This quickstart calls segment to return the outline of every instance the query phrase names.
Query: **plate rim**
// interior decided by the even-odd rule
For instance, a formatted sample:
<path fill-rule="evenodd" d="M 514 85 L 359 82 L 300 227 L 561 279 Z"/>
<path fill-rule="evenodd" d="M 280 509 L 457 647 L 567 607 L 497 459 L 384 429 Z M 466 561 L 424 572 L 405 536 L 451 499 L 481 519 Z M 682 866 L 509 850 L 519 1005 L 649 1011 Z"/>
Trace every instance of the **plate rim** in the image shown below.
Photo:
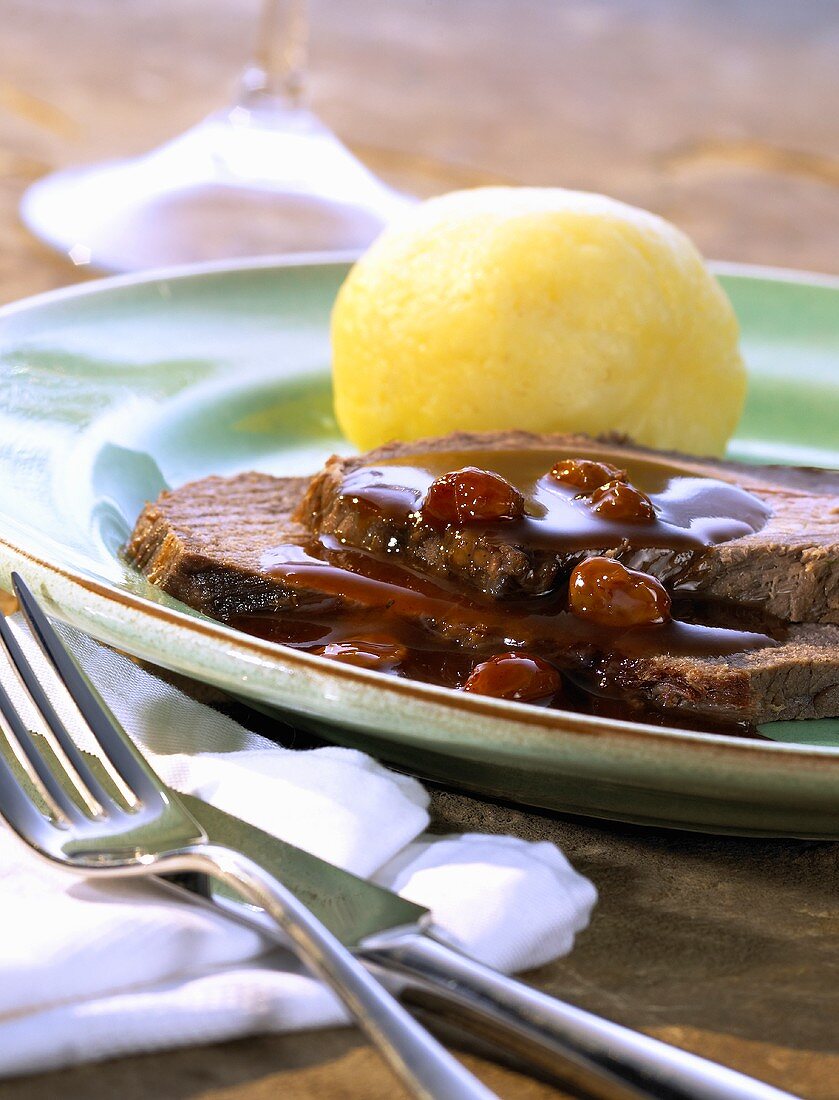
<path fill-rule="evenodd" d="M 137 272 L 100 276 L 44 291 L 0 305 L 0 321 L 32 308 L 38 308 L 68 299 L 81 298 L 118 289 L 165 281 L 173 281 L 208 275 L 220 275 L 271 269 L 287 269 L 301 267 L 324 267 L 355 263 L 363 253 L 359 249 L 298 253 L 282 253 L 239 259 L 204 261 L 152 268 Z M 773 265 L 764 265 L 733 261 L 710 261 L 707 265 L 713 274 L 806 286 L 839 291 L 839 275 Z"/>
<path fill-rule="evenodd" d="M 613 733 L 628 739 L 674 746 L 687 742 L 710 750 L 768 754 L 792 757 L 801 762 L 838 761 L 839 746 L 813 745 L 747 738 L 734 735 L 681 729 L 557 710 L 551 711 L 521 703 L 456 694 L 447 688 L 390 678 L 385 681 L 374 672 L 329 661 L 315 655 L 288 650 L 278 644 L 255 638 L 208 618 L 200 618 L 158 603 L 44 556 L 42 551 L 20 546 L 5 533 L 0 533 L 0 545 L 48 574 L 52 574 L 112 608 L 117 603 L 126 615 L 138 614 L 166 620 L 176 629 L 184 629 L 193 635 L 235 643 L 258 656 L 294 666 L 309 667 L 347 681 L 372 686 L 398 696 L 410 693 L 421 700 L 490 718 L 541 727 L 547 733 Z M 310 267 L 321 268 L 352 263 L 360 253 L 354 251 L 335 251 L 200 262 L 97 278 L 44 292 L 0 306 L 0 320 L 58 302 L 107 293 L 112 290 L 204 276 Z M 839 291 L 839 276 L 735 262 L 711 263 L 713 273 L 819 287 Z"/>

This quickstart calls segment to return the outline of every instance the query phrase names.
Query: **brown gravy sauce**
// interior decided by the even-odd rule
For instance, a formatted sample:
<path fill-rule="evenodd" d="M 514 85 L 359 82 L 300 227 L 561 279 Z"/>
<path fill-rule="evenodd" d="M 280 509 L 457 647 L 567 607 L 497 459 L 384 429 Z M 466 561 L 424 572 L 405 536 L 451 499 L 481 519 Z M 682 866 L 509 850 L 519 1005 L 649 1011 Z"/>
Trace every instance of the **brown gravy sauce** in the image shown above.
<path fill-rule="evenodd" d="M 662 625 L 619 628 L 600 626 L 569 613 L 565 589 L 539 596 L 493 602 L 422 575 L 392 560 L 345 547 L 326 535 L 303 545 L 280 545 L 262 557 L 262 568 L 301 594 L 294 612 L 236 615 L 231 626 L 298 649 L 317 652 L 347 643 L 371 642 L 364 666 L 390 674 L 461 688 L 475 664 L 501 652 L 520 650 L 546 658 L 560 671 L 567 686 L 558 705 L 614 717 L 673 722 L 609 694 L 597 672 L 604 661 L 625 661 L 658 655 L 716 657 L 777 644 L 769 634 L 679 621 L 677 617 Z M 408 465 L 396 462 L 361 468 L 347 476 L 342 493 L 403 522 L 421 522 L 418 512 L 429 486 L 440 474 L 469 465 L 499 473 L 524 493 L 526 514 L 522 520 L 472 526 L 485 538 L 534 544 L 559 551 L 602 550 L 625 544 L 639 548 L 698 549 L 760 530 L 771 512 L 750 493 L 718 480 L 687 476 L 677 468 L 644 461 L 627 464 L 631 482 L 650 495 L 657 515 L 650 523 L 616 523 L 591 512 L 578 492 L 546 474 L 559 456 L 554 452 L 469 452 L 426 455 Z M 721 725 L 702 717 L 695 724 L 688 716 L 678 724 L 747 732 L 739 723 Z"/>
<path fill-rule="evenodd" d="M 342 495 L 367 503 L 398 521 L 416 515 L 431 484 L 441 474 L 467 466 L 493 470 L 515 486 L 525 496 L 525 518 L 510 522 L 476 525 L 488 538 L 568 551 L 614 547 L 622 542 L 637 548 L 697 549 L 748 535 L 763 528 L 771 512 L 763 502 L 739 487 L 720 480 L 687 475 L 677 467 L 639 460 L 623 464 L 633 485 L 650 495 L 657 514 L 651 523 L 615 522 L 593 513 L 580 490 L 557 481 L 548 471 L 559 456 L 553 451 L 442 452 L 415 457 L 410 465 L 395 461 L 354 469 L 343 482 Z"/>

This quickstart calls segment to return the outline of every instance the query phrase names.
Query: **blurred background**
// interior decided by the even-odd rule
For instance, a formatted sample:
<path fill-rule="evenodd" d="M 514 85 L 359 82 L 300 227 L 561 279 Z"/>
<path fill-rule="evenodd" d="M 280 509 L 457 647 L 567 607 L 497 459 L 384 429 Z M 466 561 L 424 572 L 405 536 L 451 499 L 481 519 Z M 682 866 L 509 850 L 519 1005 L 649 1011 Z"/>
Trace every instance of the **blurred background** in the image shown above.
<path fill-rule="evenodd" d="M 839 4 L 835 0 L 311 0 L 308 99 L 315 112 L 377 176 L 401 191 L 420 196 L 481 184 L 523 183 L 597 190 L 654 210 L 685 228 L 709 257 L 839 273 Z M 50 252 L 20 225 L 20 197 L 33 181 L 56 168 L 147 152 L 231 101 L 237 78 L 254 49 L 260 6 L 253 0 L 0 0 L 0 302 L 83 278 L 87 271 Z"/>

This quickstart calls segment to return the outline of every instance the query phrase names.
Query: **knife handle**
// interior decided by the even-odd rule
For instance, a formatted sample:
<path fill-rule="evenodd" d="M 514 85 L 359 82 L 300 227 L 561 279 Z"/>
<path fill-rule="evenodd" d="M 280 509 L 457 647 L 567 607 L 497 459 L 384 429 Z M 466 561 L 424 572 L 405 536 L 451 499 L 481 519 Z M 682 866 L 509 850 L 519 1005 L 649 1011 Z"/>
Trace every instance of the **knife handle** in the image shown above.
<path fill-rule="evenodd" d="M 496 1096 L 434 1039 L 340 941 L 329 931 L 299 899 L 258 862 L 236 851 L 219 845 L 204 844 L 170 854 L 168 871 L 213 875 L 238 891 L 250 902 L 261 907 L 291 940 L 301 959 L 338 995 L 354 1018 L 413 1096 L 426 1100 L 497 1100 Z"/>
<path fill-rule="evenodd" d="M 356 955 L 384 979 L 395 975 L 402 1001 L 439 1011 L 444 1002 L 456 1021 L 467 1017 L 473 1029 L 484 1037 L 503 1039 L 515 1052 L 555 1072 L 557 1067 L 570 1082 L 591 1092 L 598 1079 L 609 1097 L 654 1097 L 663 1100 L 796 1100 L 789 1093 L 548 996 L 469 958 L 429 933 L 408 929 L 367 938 Z"/>

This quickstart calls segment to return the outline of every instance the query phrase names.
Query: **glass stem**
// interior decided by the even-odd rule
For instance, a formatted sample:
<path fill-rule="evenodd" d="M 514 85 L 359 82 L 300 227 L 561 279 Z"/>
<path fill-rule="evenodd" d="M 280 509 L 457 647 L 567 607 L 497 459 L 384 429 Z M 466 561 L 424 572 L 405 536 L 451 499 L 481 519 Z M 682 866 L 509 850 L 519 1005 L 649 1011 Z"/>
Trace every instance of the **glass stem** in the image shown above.
<path fill-rule="evenodd" d="M 256 106 L 267 101 L 280 102 L 291 108 L 299 107 L 303 102 L 308 52 L 308 0 L 263 0 L 253 60 L 241 77 L 238 100 L 243 106 Z"/>

